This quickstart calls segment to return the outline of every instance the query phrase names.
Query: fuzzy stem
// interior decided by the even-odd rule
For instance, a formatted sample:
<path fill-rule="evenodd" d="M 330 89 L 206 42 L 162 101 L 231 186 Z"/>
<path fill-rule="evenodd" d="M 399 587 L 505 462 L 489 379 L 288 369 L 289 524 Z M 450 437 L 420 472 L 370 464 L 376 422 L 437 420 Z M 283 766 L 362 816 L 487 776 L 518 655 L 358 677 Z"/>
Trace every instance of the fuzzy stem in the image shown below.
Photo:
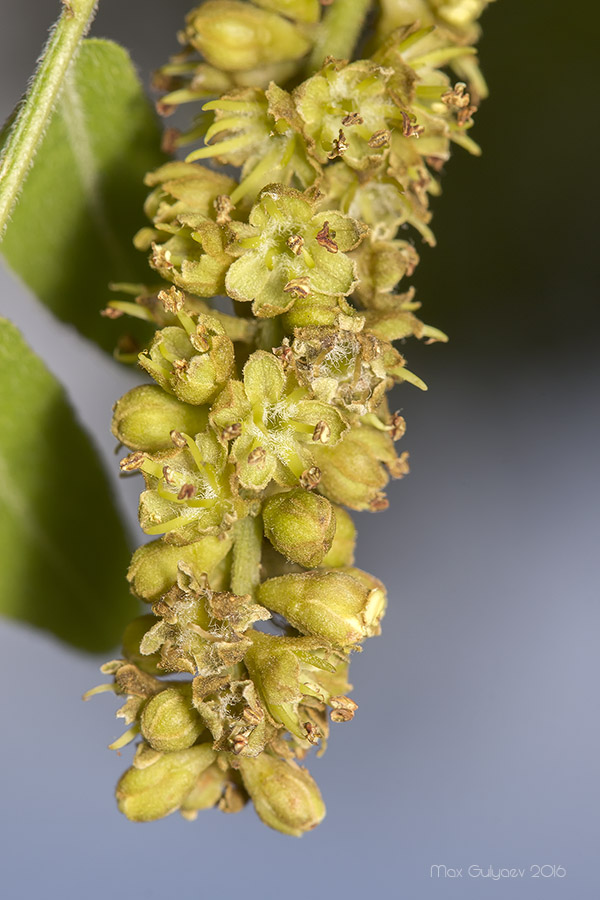
<path fill-rule="evenodd" d="M 371 5 L 371 0 L 333 0 L 332 5 L 327 8 L 314 46 L 307 65 L 307 74 L 311 74 L 318 70 L 327 56 L 344 59 L 350 59 L 357 42 L 367 14 Z"/>
<path fill-rule="evenodd" d="M 248 516 L 236 524 L 235 528 L 232 565 L 231 572 L 231 589 L 235 594 L 242 595 L 249 594 L 253 596 L 260 581 L 260 567 L 262 547 L 263 531 L 262 518 L 259 516 L 255 518 Z"/>
<path fill-rule="evenodd" d="M 52 31 L 25 99 L 16 116 L 0 158 L 0 240 L 3 234 L 53 112 L 71 63 L 96 11 L 98 0 L 63 0 L 63 11 Z"/>

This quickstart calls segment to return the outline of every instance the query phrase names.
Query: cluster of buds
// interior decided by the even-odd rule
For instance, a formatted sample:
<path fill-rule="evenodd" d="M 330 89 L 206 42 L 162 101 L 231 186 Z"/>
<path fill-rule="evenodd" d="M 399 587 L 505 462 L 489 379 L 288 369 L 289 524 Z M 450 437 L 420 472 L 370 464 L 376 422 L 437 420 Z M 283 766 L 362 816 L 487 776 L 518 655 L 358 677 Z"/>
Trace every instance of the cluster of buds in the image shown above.
<path fill-rule="evenodd" d="M 410 225 L 431 244 L 429 195 L 439 192 L 439 174 L 453 143 L 478 153 L 470 135 L 475 97 L 485 94 L 472 45 L 485 0 L 381 0 L 369 58 L 351 59 L 369 3 L 362 0 L 208 0 L 188 15 L 182 36 L 184 51 L 158 72 L 162 113 L 199 99 L 204 109 L 189 134 L 167 133 L 170 147 L 196 142 L 186 161 L 173 160 L 148 175 L 147 226 L 134 238 L 160 282 L 144 289 L 131 285 L 135 300 L 113 300 L 105 313 L 115 318 L 127 312 L 154 324 L 155 334 L 136 358 L 152 382 L 133 388 L 114 407 L 113 434 L 131 452 L 120 462 L 123 474 L 142 473 L 145 483 L 139 506 L 140 527 L 153 539 L 135 551 L 128 575 L 132 593 L 151 608 L 127 627 L 121 658 L 102 667 L 111 680 L 88 693 L 111 691 L 126 699 L 118 714 L 129 727 L 111 746 L 116 750 L 140 736 L 131 767 L 117 785 L 118 808 L 134 821 L 152 821 L 179 810 L 186 819 L 211 806 L 235 813 L 250 799 L 263 822 L 296 837 L 317 825 L 326 813 L 319 790 L 301 763 L 315 745 L 324 751 L 331 724 L 351 721 L 358 706 L 349 696 L 348 660 L 365 639 L 379 634 L 387 596 L 381 581 L 354 566 L 355 527 L 348 510 L 384 511 L 388 481 L 408 474 L 408 453 L 395 450 L 407 427 L 401 414 L 390 412 L 386 395 L 397 382 L 427 389 L 393 343 L 407 338 L 446 341 L 444 333 L 418 319 L 414 290 L 398 288 L 420 262 L 415 247 L 398 229 Z M 326 57 L 329 38 L 338 47 L 346 34 L 345 58 Z"/>

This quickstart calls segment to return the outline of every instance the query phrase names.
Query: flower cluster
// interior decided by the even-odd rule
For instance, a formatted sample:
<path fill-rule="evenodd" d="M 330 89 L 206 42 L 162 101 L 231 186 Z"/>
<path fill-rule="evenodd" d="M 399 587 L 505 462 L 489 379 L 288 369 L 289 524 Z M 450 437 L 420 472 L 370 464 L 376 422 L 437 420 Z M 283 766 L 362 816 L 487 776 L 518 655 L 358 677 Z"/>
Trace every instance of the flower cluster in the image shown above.
<path fill-rule="evenodd" d="M 135 551 L 128 576 L 132 592 L 152 610 L 131 623 L 124 636 L 122 657 L 102 667 L 111 680 L 88 693 L 112 691 L 125 699 L 118 714 L 128 727 L 113 749 L 140 737 L 132 765 L 117 785 L 118 808 L 133 821 L 152 821 L 178 810 L 188 819 L 209 806 L 235 813 L 250 799 L 265 824 L 297 837 L 319 823 L 326 812 L 317 785 L 299 764 L 316 744 L 324 751 L 331 723 L 349 722 L 357 710 L 348 681 L 349 654 L 379 632 L 387 597 L 381 581 L 354 566 L 355 527 L 348 510 L 384 511 L 388 481 L 408 474 L 408 453 L 395 450 L 407 427 L 402 416 L 389 409 L 386 395 L 396 382 L 427 389 L 393 343 L 407 338 L 446 341 L 444 333 L 418 319 L 414 290 L 398 288 L 420 261 L 412 242 L 398 228 L 411 226 L 431 244 L 429 195 L 439 193 L 439 176 L 454 144 L 479 152 L 469 133 L 477 97 L 484 93 L 472 46 L 484 0 L 383 0 L 370 58 L 351 59 L 368 4 L 362 0 L 209 0 L 187 15 L 183 52 L 160 70 L 161 112 L 198 99 L 204 109 L 188 135 L 167 134 L 170 147 L 205 139 L 184 161 L 173 160 L 147 176 L 149 226 L 137 233 L 135 244 L 147 253 L 156 281 L 142 290 L 132 285 L 133 300 L 113 300 L 107 315 L 132 314 L 153 323 L 156 332 L 137 360 L 152 381 L 131 389 L 114 407 L 113 434 L 131 452 L 120 462 L 123 474 L 142 473 L 145 483 L 138 510 L 142 530 L 154 539 Z M 348 33 L 344 59 L 326 57 L 327 40 Z"/>

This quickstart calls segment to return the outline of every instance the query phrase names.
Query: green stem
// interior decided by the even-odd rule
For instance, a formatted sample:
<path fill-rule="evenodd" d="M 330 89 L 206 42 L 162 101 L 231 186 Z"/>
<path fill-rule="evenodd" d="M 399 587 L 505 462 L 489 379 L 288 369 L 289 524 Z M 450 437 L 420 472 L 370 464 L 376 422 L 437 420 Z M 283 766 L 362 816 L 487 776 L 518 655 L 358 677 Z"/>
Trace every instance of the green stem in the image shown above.
<path fill-rule="evenodd" d="M 263 531 L 262 520 L 260 516 L 255 518 L 248 516 L 235 525 L 233 556 L 231 572 L 231 589 L 235 594 L 242 595 L 249 594 L 253 596 L 260 581 L 260 567 L 262 547 Z"/>
<path fill-rule="evenodd" d="M 98 0 L 63 0 L 63 11 L 52 31 L 25 99 L 19 109 L 0 158 L 0 240 L 3 234 L 53 112 L 67 73 L 82 38 L 86 33 L 94 16 Z"/>
<path fill-rule="evenodd" d="M 321 67 L 324 60 L 327 56 L 343 59 L 351 59 L 354 48 L 357 42 L 372 0 L 333 0 L 333 4 L 326 9 L 313 50 L 308 61 L 307 74 L 312 74 Z"/>

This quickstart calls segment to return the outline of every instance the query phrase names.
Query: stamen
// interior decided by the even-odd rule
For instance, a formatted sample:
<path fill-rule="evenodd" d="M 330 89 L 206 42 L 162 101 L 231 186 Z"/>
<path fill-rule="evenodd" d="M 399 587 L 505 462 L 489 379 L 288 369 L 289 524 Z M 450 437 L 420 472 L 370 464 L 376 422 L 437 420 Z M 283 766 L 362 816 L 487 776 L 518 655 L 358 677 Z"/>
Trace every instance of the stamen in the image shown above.
<path fill-rule="evenodd" d="M 103 683 L 89 690 L 82 695 L 82 700 L 87 701 L 92 697 L 103 693 L 110 692 L 116 692 L 118 689 L 116 683 Z"/>
<path fill-rule="evenodd" d="M 140 730 L 139 724 L 135 724 L 125 732 L 116 740 L 112 743 L 108 745 L 108 749 L 115 750 L 119 750 L 131 742 L 136 737 Z"/>

